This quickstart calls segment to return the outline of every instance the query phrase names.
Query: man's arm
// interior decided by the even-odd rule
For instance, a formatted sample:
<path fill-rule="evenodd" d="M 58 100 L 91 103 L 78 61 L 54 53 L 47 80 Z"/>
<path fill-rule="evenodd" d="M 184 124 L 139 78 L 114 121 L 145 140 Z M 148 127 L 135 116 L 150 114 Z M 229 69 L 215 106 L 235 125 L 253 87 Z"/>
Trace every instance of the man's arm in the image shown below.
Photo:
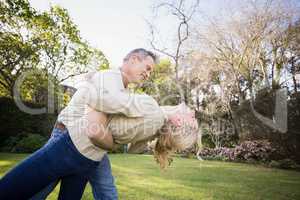
<path fill-rule="evenodd" d="M 90 95 L 91 98 L 89 99 L 88 104 L 90 107 L 98 111 L 104 112 L 105 113 L 114 114 L 121 113 L 127 116 L 128 117 L 142 117 L 153 112 L 153 110 L 157 110 L 158 109 L 153 109 L 153 106 L 159 107 L 157 103 L 152 97 L 147 95 L 131 94 L 124 92 L 120 92 L 104 91 L 106 92 L 97 96 L 95 95 Z"/>
<path fill-rule="evenodd" d="M 111 114 L 121 113 L 129 117 L 142 117 L 153 112 L 153 110 L 158 110 L 152 107 L 159 107 L 157 103 L 151 96 L 142 94 L 131 94 L 119 87 L 120 83 L 120 75 L 114 74 L 112 73 L 108 74 L 98 73 L 90 80 L 88 88 L 84 95 L 86 97 L 87 103 L 90 107 L 98 111 Z"/>
<path fill-rule="evenodd" d="M 118 87 L 118 80 L 118 76 L 111 75 L 109 80 L 102 73 L 98 73 L 89 81 L 89 85 L 88 90 L 83 90 L 81 96 L 87 100 L 86 102 L 92 110 L 100 112 L 111 114 L 121 113 L 129 117 L 145 117 L 150 115 L 157 116 L 164 116 L 164 114 L 155 100 L 149 95 L 131 94 L 119 88 Z M 106 128 L 101 131 L 90 131 L 89 136 L 91 140 L 94 144 L 104 149 L 103 145 L 111 144 L 105 149 L 110 149 L 113 145 L 113 141 L 111 133 L 106 130 L 107 124 L 103 123 L 99 123 Z M 102 130 L 100 128 L 94 125 L 95 129 Z"/>

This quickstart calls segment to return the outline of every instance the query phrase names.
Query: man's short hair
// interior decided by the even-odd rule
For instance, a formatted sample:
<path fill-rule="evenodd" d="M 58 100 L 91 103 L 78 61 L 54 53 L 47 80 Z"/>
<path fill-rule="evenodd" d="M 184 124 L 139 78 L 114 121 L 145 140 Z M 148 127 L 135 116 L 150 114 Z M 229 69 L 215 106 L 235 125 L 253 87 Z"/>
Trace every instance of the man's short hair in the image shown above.
<path fill-rule="evenodd" d="M 158 59 L 157 55 L 154 54 L 154 53 L 143 48 L 139 48 L 135 49 L 131 51 L 127 54 L 123 60 L 124 61 L 130 60 L 128 59 L 133 55 L 137 55 L 141 60 L 147 58 L 145 57 L 149 56 L 153 59 L 154 63 L 158 63 Z"/>

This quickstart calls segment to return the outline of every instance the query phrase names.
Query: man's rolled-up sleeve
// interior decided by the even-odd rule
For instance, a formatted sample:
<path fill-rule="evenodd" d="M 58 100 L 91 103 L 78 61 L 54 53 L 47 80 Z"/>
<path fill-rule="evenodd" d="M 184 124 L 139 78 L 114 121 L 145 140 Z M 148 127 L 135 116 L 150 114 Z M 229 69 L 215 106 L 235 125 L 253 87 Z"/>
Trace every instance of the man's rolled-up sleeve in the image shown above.
<path fill-rule="evenodd" d="M 125 92 L 118 92 L 104 91 L 100 91 L 101 95 L 91 95 L 88 102 L 88 105 L 95 110 L 111 114 L 121 113 L 129 117 L 142 117 L 146 115 L 150 115 L 153 110 L 153 106 L 158 106 L 157 103 L 151 96 L 145 95 L 130 94 Z"/>
<path fill-rule="evenodd" d="M 121 113 L 129 117 L 141 117 L 151 115 L 153 111 L 153 106 L 158 107 L 160 106 L 157 103 L 151 96 L 143 94 L 132 94 L 113 86 L 116 84 L 112 81 L 110 82 L 106 80 L 101 79 L 101 77 L 98 77 L 96 84 L 95 81 L 89 84 L 86 95 L 87 103 L 90 107 L 98 111 L 111 114 Z"/>

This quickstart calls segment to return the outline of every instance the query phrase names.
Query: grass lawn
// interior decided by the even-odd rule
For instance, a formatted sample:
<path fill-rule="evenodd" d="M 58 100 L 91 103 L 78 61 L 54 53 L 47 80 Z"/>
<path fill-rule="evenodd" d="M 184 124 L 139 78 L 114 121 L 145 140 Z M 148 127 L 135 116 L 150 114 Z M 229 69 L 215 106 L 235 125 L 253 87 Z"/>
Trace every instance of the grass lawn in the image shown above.
<path fill-rule="evenodd" d="M 191 159 L 175 158 L 171 167 L 165 171 L 160 171 L 152 156 L 148 155 L 137 155 L 115 154 L 109 156 L 112 164 L 113 173 L 116 178 L 116 182 L 120 200 L 198 200 L 202 199 L 225 200 L 263 200 L 267 199 L 272 200 L 300 200 L 300 172 L 274 169 L 245 164 L 210 161 L 201 162 L 197 160 Z M 10 154 L 0 153 L 0 176 L 3 176 L 6 172 L 24 158 L 29 154 Z M 91 187 L 86 188 L 83 199 L 86 200 L 93 199 L 91 192 Z M 57 196 L 58 190 L 58 186 L 48 199 L 54 200 Z"/>

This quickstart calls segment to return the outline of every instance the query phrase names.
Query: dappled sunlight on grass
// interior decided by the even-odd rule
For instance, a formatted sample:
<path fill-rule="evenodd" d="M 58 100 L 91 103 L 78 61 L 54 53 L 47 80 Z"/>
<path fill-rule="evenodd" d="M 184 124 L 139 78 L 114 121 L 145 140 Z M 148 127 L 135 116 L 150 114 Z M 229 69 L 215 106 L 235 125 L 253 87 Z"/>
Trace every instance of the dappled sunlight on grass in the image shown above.
<path fill-rule="evenodd" d="M 231 200 L 238 199 L 247 200 L 260 199 L 281 200 L 300 199 L 300 172 L 275 169 L 241 163 L 234 163 L 214 161 L 205 161 L 201 162 L 193 159 L 186 159 L 175 157 L 171 166 L 165 170 L 160 170 L 158 166 L 151 155 L 142 155 L 114 154 L 109 156 L 112 164 L 113 173 L 115 177 L 119 195 L 119 199 L 124 200 L 195 200 L 204 199 Z M 3 174 L 19 161 L 25 157 L 25 155 L 20 156 L 15 154 L 0 154 L 0 174 Z M 82 199 L 86 200 L 93 199 L 90 186 L 88 186 Z M 53 200 L 57 198 L 59 189 L 58 186 L 48 199 Z"/>
<path fill-rule="evenodd" d="M 0 161 L 0 165 L 1 167 L 5 166 L 9 166 L 7 165 L 11 166 L 14 162 L 13 161 L 1 160 Z"/>
<path fill-rule="evenodd" d="M 136 156 L 130 155 L 126 156 L 126 161 L 116 155 L 120 161 L 113 162 L 113 170 L 117 172 L 115 174 L 118 178 L 117 184 L 129 191 L 128 187 L 123 186 L 125 182 L 130 185 L 132 184 L 135 188 L 144 187 L 151 191 L 159 191 L 164 194 L 164 191 L 173 197 L 169 199 L 180 199 L 182 197 L 189 198 L 191 193 L 197 199 L 201 198 L 205 193 L 205 199 L 251 199 L 250 196 L 254 195 L 268 196 L 265 192 L 267 188 L 273 190 L 272 185 L 276 177 L 292 179 L 288 175 L 290 171 L 271 169 L 263 167 L 241 163 L 231 163 L 212 161 L 207 161 L 201 162 L 197 160 L 175 158 L 171 166 L 165 171 L 159 171 L 158 167 L 151 158 L 150 163 L 148 156 Z M 274 188 L 281 187 L 282 181 L 274 184 Z M 298 172 L 290 172 L 299 176 Z M 135 163 L 141 164 L 137 167 Z M 295 184 L 299 186 L 299 181 Z M 179 190 L 178 198 L 176 194 Z M 289 188 L 285 188 L 287 192 Z M 139 161 L 135 160 L 139 158 Z"/>

